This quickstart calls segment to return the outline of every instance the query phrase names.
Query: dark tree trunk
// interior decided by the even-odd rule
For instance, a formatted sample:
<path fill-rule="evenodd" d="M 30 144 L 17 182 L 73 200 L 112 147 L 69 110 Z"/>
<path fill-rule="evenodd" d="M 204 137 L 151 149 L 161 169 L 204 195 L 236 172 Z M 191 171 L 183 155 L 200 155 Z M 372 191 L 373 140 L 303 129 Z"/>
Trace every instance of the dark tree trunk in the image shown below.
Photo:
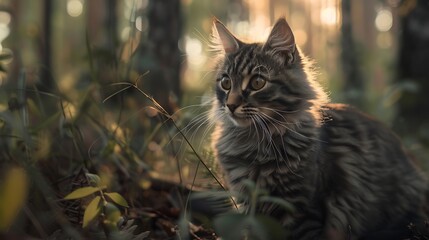
<path fill-rule="evenodd" d="M 42 60 L 42 65 L 40 69 L 40 79 L 37 85 L 38 89 L 43 91 L 50 92 L 52 91 L 54 86 L 52 74 L 51 69 L 51 47 L 52 25 L 53 0 L 44 0 L 44 6 L 43 10 L 44 10 L 42 23 L 43 25 L 43 35 L 41 45 L 41 51 L 40 55 Z"/>
<path fill-rule="evenodd" d="M 364 84 L 361 73 L 359 67 L 358 60 L 358 56 L 355 45 L 353 35 L 352 23 L 351 14 L 351 7 L 350 0 L 342 0 L 341 3 L 342 18 L 341 31 L 341 62 L 342 70 L 344 78 L 344 97 L 346 102 L 358 107 L 363 107 L 364 102 L 362 97 L 364 89 Z"/>
<path fill-rule="evenodd" d="M 7 75 L 7 83 L 9 87 L 15 84 L 16 79 L 18 79 L 19 73 L 22 67 L 21 53 L 20 43 L 20 35 L 17 30 L 20 26 L 20 15 L 21 17 L 20 6 L 21 5 L 20 1 L 12 1 L 10 7 L 12 18 L 10 29 L 11 29 L 11 35 L 9 36 L 10 40 L 15 44 L 10 44 L 12 52 L 14 53 L 14 57 L 11 66 Z M 3 9 L 6 10 L 8 9 Z"/>
<path fill-rule="evenodd" d="M 171 99 L 180 99 L 181 95 L 180 75 L 181 71 L 181 55 L 178 46 L 178 42 L 181 36 L 182 30 L 182 26 L 180 0 L 151 0 L 149 3 L 148 16 L 149 26 L 147 55 L 148 53 L 151 62 L 149 68 L 149 73 L 145 78 L 144 82 L 149 84 L 144 85 L 144 90 L 146 90 L 169 112 L 173 111 L 174 100 L 172 103 Z"/>
<path fill-rule="evenodd" d="M 118 58 L 116 51 L 119 46 L 118 23 L 118 16 L 117 12 L 118 2 L 117 0 L 93 0 L 88 1 L 87 16 L 87 32 L 90 44 L 94 67 L 95 74 L 101 79 L 97 79 L 107 85 L 112 82 L 118 81 L 111 73 L 112 70 L 117 69 L 118 65 Z"/>
<path fill-rule="evenodd" d="M 429 148 L 429 101 L 427 95 L 429 91 L 429 1 L 425 0 L 418 0 L 414 7 L 409 1 L 403 1 L 399 9 L 401 16 L 402 33 L 400 36 L 400 43 L 398 67 L 398 77 L 397 82 L 402 91 L 402 95 L 398 103 L 395 127 L 398 132 L 402 135 L 412 136 Z"/>
<path fill-rule="evenodd" d="M 106 22 L 106 28 L 108 39 L 108 41 L 107 46 L 112 49 L 116 49 L 118 42 L 119 42 L 118 37 L 118 33 L 117 31 L 118 27 L 117 25 L 118 21 L 116 11 L 117 5 L 117 0 L 107 0 L 107 4 L 106 9 L 107 13 Z"/>

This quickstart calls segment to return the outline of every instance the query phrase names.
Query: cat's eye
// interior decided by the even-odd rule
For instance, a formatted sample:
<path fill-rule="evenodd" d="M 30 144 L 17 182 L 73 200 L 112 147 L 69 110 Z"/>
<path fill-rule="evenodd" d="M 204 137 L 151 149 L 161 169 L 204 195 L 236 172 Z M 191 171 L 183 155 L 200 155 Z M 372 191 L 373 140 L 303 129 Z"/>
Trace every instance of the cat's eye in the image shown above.
<path fill-rule="evenodd" d="M 230 90 L 231 88 L 232 83 L 230 78 L 229 78 L 225 76 L 221 79 L 220 83 L 221 87 L 225 90 Z"/>
<path fill-rule="evenodd" d="M 253 90 L 258 90 L 262 89 L 265 85 L 266 84 L 266 80 L 262 78 L 259 76 L 252 78 L 250 82 L 250 88 Z"/>

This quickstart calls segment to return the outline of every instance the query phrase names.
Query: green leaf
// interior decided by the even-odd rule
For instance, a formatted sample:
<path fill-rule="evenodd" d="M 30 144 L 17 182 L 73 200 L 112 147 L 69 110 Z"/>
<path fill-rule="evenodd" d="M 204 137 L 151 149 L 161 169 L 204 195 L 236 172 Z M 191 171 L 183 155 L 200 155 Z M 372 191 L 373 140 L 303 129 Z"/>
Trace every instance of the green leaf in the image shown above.
<path fill-rule="evenodd" d="M 264 225 L 262 225 L 256 217 L 251 215 L 248 215 L 246 219 L 245 226 L 246 232 L 247 230 L 246 235 L 247 239 L 256 239 L 261 240 L 270 239 L 270 240 L 273 238 L 270 238 L 270 233 L 266 230 Z"/>
<path fill-rule="evenodd" d="M 121 213 L 119 209 L 112 203 L 107 203 L 104 210 L 105 216 L 104 224 L 109 227 L 112 231 L 114 230 L 118 230 L 117 227 L 117 225 L 121 217 Z"/>
<path fill-rule="evenodd" d="M 105 195 L 109 198 L 115 203 L 121 206 L 125 207 L 129 207 L 129 206 L 127 202 L 119 193 L 113 192 L 111 193 L 105 193 Z"/>
<path fill-rule="evenodd" d="M 236 213 L 229 213 L 215 218 L 214 223 L 214 227 L 217 233 L 221 238 L 226 240 L 245 239 L 260 240 L 271 239 L 276 240 L 287 239 L 287 235 L 285 230 L 281 224 L 274 219 L 268 216 L 262 215 L 253 216 Z"/>
<path fill-rule="evenodd" d="M 258 228 L 260 228 L 260 231 L 265 233 L 267 234 L 269 238 L 268 239 L 276 240 L 289 239 L 287 236 L 287 233 L 285 229 L 280 222 L 276 221 L 274 218 L 264 215 L 257 215 L 256 218 L 258 224 Z"/>
<path fill-rule="evenodd" d="M 100 202 L 101 198 L 100 196 L 96 196 L 89 204 L 85 210 L 83 220 L 83 228 L 87 227 L 89 223 L 101 213 L 101 209 Z"/>
<path fill-rule="evenodd" d="M 215 218 L 214 221 L 214 227 L 216 231 L 216 232 L 222 239 L 227 240 L 243 239 L 243 237 L 245 234 L 246 228 L 246 224 L 245 224 L 247 216 L 243 214 L 235 213 L 228 213 L 230 214 L 220 215 L 221 216 Z"/>
<path fill-rule="evenodd" d="M 14 221 L 19 212 L 25 203 L 28 190 L 28 179 L 26 173 L 24 169 L 17 167 L 15 167 L 8 170 L 4 179 L 3 183 L 0 187 L 0 232 L 8 230 Z"/>
<path fill-rule="evenodd" d="M 83 187 L 78 189 L 77 189 L 72 192 L 63 198 L 66 200 L 69 200 L 82 198 L 94 193 L 100 190 L 98 187 Z"/>
<path fill-rule="evenodd" d="M 95 174 L 87 173 L 85 174 L 89 181 L 89 184 L 93 186 L 101 187 L 101 180 L 99 176 Z"/>

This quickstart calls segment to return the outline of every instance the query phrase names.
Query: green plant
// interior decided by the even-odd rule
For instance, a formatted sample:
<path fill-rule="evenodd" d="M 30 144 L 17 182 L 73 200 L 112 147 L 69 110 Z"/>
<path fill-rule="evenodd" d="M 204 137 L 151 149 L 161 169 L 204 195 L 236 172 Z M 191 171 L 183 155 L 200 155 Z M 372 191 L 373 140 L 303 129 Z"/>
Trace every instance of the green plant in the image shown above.
<path fill-rule="evenodd" d="M 256 239 L 260 240 L 269 239 L 286 239 L 287 235 L 286 229 L 282 225 L 282 224 L 272 217 L 258 213 L 258 207 L 262 204 L 273 204 L 290 213 L 293 213 L 293 206 L 283 199 L 269 195 L 267 191 L 258 187 L 255 183 L 250 180 L 244 180 L 243 184 L 246 190 L 242 193 L 234 193 L 239 202 L 246 202 L 247 207 L 246 207 L 244 212 L 229 212 L 218 217 L 214 221 L 214 227 L 217 234 L 226 240 L 241 239 Z"/>
<path fill-rule="evenodd" d="M 121 213 L 117 206 L 120 206 L 124 208 L 128 208 L 129 206 L 127 202 L 119 193 L 115 192 L 106 192 L 106 187 L 98 184 L 101 181 L 96 181 L 96 186 L 90 186 L 79 188 L 70 193 L 63 198 L 66 200 L 71 200 L 80 199 L 88 197 L 89 198 L 89 202 L 85 209 L 84 214 L 82 225 L 83 228 L 88 227 L 92 221 L 99 216 L 101 216 L 102 224 L 110 230 L 116 230 L 121 217 Z M 93 175 L 96 179 L 99 176 Z"/>

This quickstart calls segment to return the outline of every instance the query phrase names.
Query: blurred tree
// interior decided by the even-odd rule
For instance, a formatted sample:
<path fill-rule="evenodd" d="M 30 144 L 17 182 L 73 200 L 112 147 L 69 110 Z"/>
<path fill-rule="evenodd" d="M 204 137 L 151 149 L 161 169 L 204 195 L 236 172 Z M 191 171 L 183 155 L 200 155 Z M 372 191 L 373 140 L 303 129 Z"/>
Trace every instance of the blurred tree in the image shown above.
<path fill-rule="evenodd" d="M 91 46 L 94 68 L 93 70 L 100 79 L 96 79 L 99 81 L 103 81 L 103 84 L 111 83 L 118 81 L 117 76 L 111 73 L 118 68 L 118 61 L 117 50 L 120 42 L 118 34 L 118 16 L 117 9 L 119 4 L 117 0 L 93 0 L 88 1 L 87 18 L 87 32 Z"/>
<path fill-rule="evenodd" d="M 40 53 L 42 64 L 40 71 L 40 78 L 37 86 L 41 91 L 51 92 L 54 85 L 53 80 L 51 69 L 51 48 L 52 48 L 51 44 L 52 26 L 53 4 L 53 0 L 44 0 L 44 6 L 43 10 L 44 10 L 42 22 L 42 29 L 43 33 L 41 41 Z"/>
<path fill-rule="evenodd" d="M 106 23 L 108 34 L 108 46 L 113 49 L 116 49 L 117 46 L 119 41 L 118 36 L 118 19 L 117 15 L 116 10 L 118 6 L 117 0 L 107 0 L 106 6 L 107 14 Z"/>
<path fill-rule="evenodd" d="M 399 13 L 401 17 L 402 33 L 400 36 L 400 43 L 398 67 L 398 84 L 401 88 L 402 95 L 398 103 L 397 112 L 397 116 L 395 126 L 399 133 L 417 138 L 421 142 L 427 147 L 429 147 L 429 102 L 426 95 L 429 91 L 429 72 L 428 68 L 429 58 L 429 1 L 425 0 L 403 0 L 399 8 Z"/>
<path fill-rule="evenodd" d="M 358 56 L 355 45 L 354 41 L 352 25 L 351 14 L 351 0 L 341 0 L 341 12 L 342 16 L 341 31 L 341 56 L 340 58 L 344 80 L 343 94 L 344 94 L 345 101 L 357 107 L 362 108 L 364 104 L 362 95 L 364 90 L 364 84 L 358 63 Z"/>
<path fill-rule="evenodd" d="M 144 66 L 149 72 L 144 81 L 143 89 L 148 91 L 170 114 L 174 108 L 172 105 L 175 101 L 170 101 L 174 98 L 180 99 L 181 95 L 180 74 L 181 76 L 181 54 L 178 45 L 179 40 L 182 34 L 181 4 L 179 0 L 150 0 L 148 8 L 148 20 L 149 24 L 148 41 L 146 52 L 151 62 L 149 65 Z"/>
<path fill-rule="evenodd" d="M 20 50 L 20 47 L 16 45 L 9 44 L 9 46 L 14 54 L 14 57 L 8 72 L 6 84 L 10 87 L 14 82 L 13 80 L 17 79 L 20 71 L 20 69 L 22 66 L 22 62 L 19 50 Z M 10 40 L 15 42 L 16 43 L 20 41 L 17 39 L 21 39 L 17 36 L 17 31 L 13 31 L 13 30 L 18 28 L 20 24 L 20 20 L 22 20 L 18 17 L 20 14 L 20 1 L 12 1 L 10 5 L 10 7 L 7 7 L 3 6 L 1 10 L 4 11 L 10 11 L 12 19 L 11 24 L 11 36 L 6 41 Z"/>

